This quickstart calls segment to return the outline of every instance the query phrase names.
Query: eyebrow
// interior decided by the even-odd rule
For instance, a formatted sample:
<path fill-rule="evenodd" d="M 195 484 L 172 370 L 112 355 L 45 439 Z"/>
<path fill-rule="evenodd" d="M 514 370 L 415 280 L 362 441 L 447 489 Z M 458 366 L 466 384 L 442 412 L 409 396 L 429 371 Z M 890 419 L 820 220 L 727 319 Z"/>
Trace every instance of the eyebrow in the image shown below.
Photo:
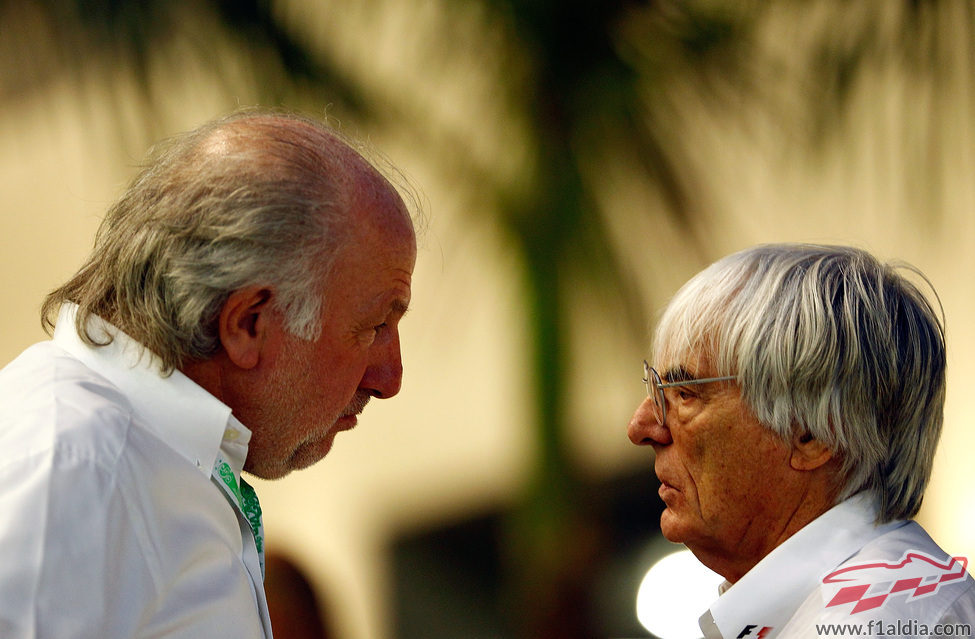
<path fill-rule="evenodd" d="M 407 302 L 399 298 L 395 298 L 392 302 L 390 308 L 392 313 L 400 316 L 401 317 L 407 314 L 409 310 L 409 306 Z"/>
<path fill-rule="evenodd" d="M 695 376 L 690 373 L 683 365 L 679 365 L 670 368 L 664 373 L 663 380 L 667 383 L 689 381 L 695 379 Z"/>

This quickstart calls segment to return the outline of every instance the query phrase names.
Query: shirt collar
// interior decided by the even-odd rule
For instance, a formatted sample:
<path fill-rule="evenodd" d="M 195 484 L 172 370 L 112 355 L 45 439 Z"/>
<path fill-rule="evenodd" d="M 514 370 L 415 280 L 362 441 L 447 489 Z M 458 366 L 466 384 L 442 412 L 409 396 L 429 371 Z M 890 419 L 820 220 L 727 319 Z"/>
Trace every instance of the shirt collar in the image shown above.
<path fill-rule="evenodd" d="M 733 585 L 724 584 L 719 598 L 701 618 L 700 625 L 707 637 L 713 637 L 715 628 L 723 638 L 736 637 L 747 627 L 781 629 L 827 572 L 850 557 L 871 540 L 906 523 L 902 521 L 876 526 L 877 505 L 870 496 L 860 493 L 837 505 L 804 527 L 776 548 Z"/>
<path fill-rule="evenodd" d="M 161 373 L 161 360 L 142 345 L 109 323 L 94 315 L 90 317 L 87 325 L 88 333 L 99 342 L 111 341 L 103 346 L 89 346 L 78 334 L 75 322 L 78 306 L 72 303 L 65 303 L 61 307 L 53 338 L 55 343 L 116 386 L 126 397 L 146 428 L 195 465 L 204 475 L 210 475 L 221 446 L 230 446 L 237 474 L 246 454 L 251 432 L 231 415 L 231 409 L 177 369 L 165 378 Z"/>
<path fill-rule="evenodd" d="M 231 467 L 239 483 L 248 450 L 248 446 L 252 432 L 231 414 L 228 418 L 227 425 L 224 431 L 220 448 L 223 458 Z"/>

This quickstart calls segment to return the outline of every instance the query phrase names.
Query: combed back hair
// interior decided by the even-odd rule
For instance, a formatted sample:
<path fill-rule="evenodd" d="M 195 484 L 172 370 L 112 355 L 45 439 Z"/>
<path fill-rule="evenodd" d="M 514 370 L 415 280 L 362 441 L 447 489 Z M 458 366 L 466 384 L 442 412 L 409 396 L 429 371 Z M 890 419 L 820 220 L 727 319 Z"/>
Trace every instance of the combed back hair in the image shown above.
<path fill-rule="evenodd" d="M 737 375 L 743 398 L 760 422 L 789 442 L 794 435 L 810 434 L 839 455 L 842 486 L 836 503 L 863 490 L 874 495 L 880 506 L 878 522 L 912 518 L 918 512 L 930 474 L 943 420 L 946 357 L 942 319 L 918 288 L 900 273 L 909 271 L 931 286 L 922 273 L 908 264 L 883 264 L 866 252 L 852 247 L 780 244 L 758 246 L 729 256 L 711 265 L 681 288 L 662 315 L 654 340 L 654 361 L 661 370 L 702 354 L 715 368 L 715 375 Z"/>
<path fill-rule="evenodd" d="M 234 290 L 253 285 L 266 285 L 274 289 L 273 305 L 282 313 L 288 331 L 307 340 L 319 335 L 323 285 L 335 253 L 345 239 L 343 217 L 348 207 L 348 163 L 362 160 L 336 132 L 317 121 L 287 113 L 242 111 L 176 137 L 153 149 L 145 166 L 102 220 L 90 258 L 68 282 L 48 295 L 42 309 L 42 323 L 50 331 L 59 306 L 65 302 L 78 303 L 77 329 L 89 345 L 100 343 L 85 330 L 93 313 L 110 322 L 160 357 L 164 374 L 187 362 L 209 358 L 219 350 L 218 319 L 223 304 Z"/>

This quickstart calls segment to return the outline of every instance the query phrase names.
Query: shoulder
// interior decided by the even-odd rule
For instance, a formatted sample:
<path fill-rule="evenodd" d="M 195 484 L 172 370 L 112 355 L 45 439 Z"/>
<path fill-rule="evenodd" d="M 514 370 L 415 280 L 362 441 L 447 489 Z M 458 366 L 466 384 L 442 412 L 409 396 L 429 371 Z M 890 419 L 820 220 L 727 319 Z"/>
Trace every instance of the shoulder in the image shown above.
<path fill-rule="evenodd" d="M 970 619 L 969 614 L 975 612 L 975 583 L 968 571 L 968 558 L 950 555 L 940 548 L 915 521 L 905 524 L 873 540 L 854 555 L 824 575 L 818 588 L 810 594 L 793 619 L 793 624 L 809 627 L 819 624 L 838 624 L 850 627 L 861 627 L 866 636 L 889 634 L 908 636 L 924 636 L 935 633 L 935 626 L 958 619 Z"/>
<path fill-rule="evenodd" d="M 119 455 L 131 424 L 133 411 L 130 402 L 118 388 L 52 342 L 42 342 L 31 347 L 0 371 L 0 399 L 4 408 L 0 413 L 0 465 L 25 456 L 34 456 L 55 452 L 81 456 L 109 463 Z"/>
<path fill-rule="evenodd" d="M 158 592 L 157 565 L 138 509 L 123 491 L 133 475 L 124 459 L 132 438 L 132 412 L 127 400 L 112 384 L 48 341 L 30 348 L 0 372 L 0 511 L 5 514 L 0 520 L 0 626 L 16 631 L 31 629 L 43 636 L 78 636 L 78 628 L 85 628 L 85 636 L 135 636 L 148 602 L 154 601 Z"/>

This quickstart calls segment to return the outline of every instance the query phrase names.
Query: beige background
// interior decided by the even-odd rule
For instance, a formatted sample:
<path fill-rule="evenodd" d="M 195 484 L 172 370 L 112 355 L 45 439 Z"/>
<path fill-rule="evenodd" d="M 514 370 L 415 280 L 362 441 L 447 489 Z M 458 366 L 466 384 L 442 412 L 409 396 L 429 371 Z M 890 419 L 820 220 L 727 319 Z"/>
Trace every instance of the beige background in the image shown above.
<path fill-rule="evenodd" d="M 489 223 L 422 158 L 405 128 L 365 130 L 343 123 L 381 149 L 422 188 L 429 219 L 415 276 L 413 308 L 402 326 L 406 377 L 400 397 L 371 405 L 354 431 L 341 436 L 325 462 L 280 481 L 259 483 L 270 547 L 289 550 L 307 564 L 346 638 L 384 637 L 389 629 L 387 544 L 395 533 L 506 503 L 526 475 L 530 442 L 527 430 L 527 386 L 515 265 Z M 905 258 L 925 271 L 939 291 L 948 321 L 949 389 L 944 436 L 921 520 L 948 551 L 975 558 L 975 472 L 970 457 L 973 446 L 975 315 L 975 152 L 970 81 L 961 76 L 935 123 L 923 116 L 929 108 L 910 81 L 880 73 L 858 91 L 852 118 L 816 163 L 780 141 L 776 124 L 752 118 L 747 136 L 724 115 L 688 107 L 698 125 L 685 132 L 707 173 L 716 203 L 699 232 L 709 240 L 710 259 L 756 242 L 793 240 L 856 244 L 886 258 Z M 0 272 L 6 307 L 0 318 L 0 363 L 42 338 L 37 311 L 45 292 L 73 273 L 89 249 L 100 215 L 123 187 L 150 140 L 122 74 L 104 92 L 97 84 L 81 97 L 73 84 L 56 82 L 27 100 L 7 104 L 0 116 Z M 469 139 L 471 151 L 500 174 L 512 170 L 504 127 L 486 99 L 491 77 L 456 72 L 454 86 L 425 74 L 412 41 L 424 33 L 395 12 L 379 24 L 349 11 L 320 27 L 337 38 L 348 32 L 370 45 L 367 66 L 351 38 L 341 42 L 351 67 L 359 66 L 377 95 L 406 89 L 416 95 L 416 127 L 435 116 Z M 577 462 L 594 478 L 652 464 L 649 452 L 628 445 L 624 425 L 645 391 L 638 377 L 643 352 L 626 352 L 613 338 L 615 326 L 587 324 L 584 306 L 572 324 L 582 339 L 574 360 L 571 446 Z M 617 231 L 659 309 L 674 290 L 704 263 L 684 248 L 686 240 L 660 216 L 639 216 L 659 205 L 653 194 L 609 165 L 603 173 L 610 210 L 621 211 Z M 244 73 L 235 92 L 216 88 L 204 69 L 188 64 L 167 80 L 171 88 L 157 101 L 159 134 L 188 128 L 254 99 Z M 926 182 L 925 150 L 937 154 L 938 182 Z M 294 12 L 311 25 L 322 16 L 296 2 Z M 320 114 L 328 105 L 302 102 L 290 105 Z M 412 33 L 393 47 L 383 33 Z M 462 56 L 452 62 L 455 70 L 478 66 Z"/>

